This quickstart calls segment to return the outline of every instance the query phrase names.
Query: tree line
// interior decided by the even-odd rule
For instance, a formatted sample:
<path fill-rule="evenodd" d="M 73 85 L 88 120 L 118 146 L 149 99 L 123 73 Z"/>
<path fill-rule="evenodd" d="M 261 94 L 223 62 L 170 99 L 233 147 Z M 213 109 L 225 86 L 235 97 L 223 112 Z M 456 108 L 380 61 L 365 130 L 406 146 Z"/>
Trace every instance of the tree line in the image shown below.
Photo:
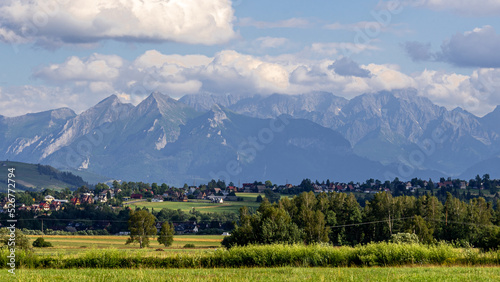
<path fill-rule="evenodd" d="M 379 192 L 362 207 L 353 194 L 341 193 L 321 193 L 316 195 L 312 192 L 305 192 L 291 199 L 284 197 L 272 205 L 265 197 L 256 212 L 251 212 L 245 207 L 240 208 L 239 223 L 230 236 L 225 237 L 222 244 L 229 248 L 236 245 L 286 243 L 297 243 L 302 242 L 306 244 L 326 242 L 335 245 L 354 245 L 372 242 L 388 241 L 393 234 L 404 233 L 416 234 L 420 242 L 431 244 L 446 241 L 488 249 L 495 249 L 500 243 L 500 199 L 493 202 L 487 202 L 481 197 L 463 201 L 448 193 L 444 204 L 435 196 L 429 194 L 418 197 L 412 196 L 401 196 L 393 197 L 390 193 Z"/>

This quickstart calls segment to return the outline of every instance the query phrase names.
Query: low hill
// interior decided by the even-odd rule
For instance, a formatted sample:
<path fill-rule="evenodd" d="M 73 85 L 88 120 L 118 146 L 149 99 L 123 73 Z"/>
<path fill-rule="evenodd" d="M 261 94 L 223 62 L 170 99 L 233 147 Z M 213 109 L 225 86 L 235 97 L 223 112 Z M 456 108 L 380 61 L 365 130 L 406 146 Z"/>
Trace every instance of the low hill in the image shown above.
<path fill-rule="evenodd" d="M 66 188 L 75 189 L 84 185 L 89 185 L 82 178 L 69 172 L 62 172 L 50 166 L 46 165 L 22 163 L 23 162 L 4 161 L 0 161 L 0 183 L 7 183 L 8 171 L 9 168 L 15 168 L 15 172 L 16 190 L 39 190 L 50 189 L 57 190 Z"/>

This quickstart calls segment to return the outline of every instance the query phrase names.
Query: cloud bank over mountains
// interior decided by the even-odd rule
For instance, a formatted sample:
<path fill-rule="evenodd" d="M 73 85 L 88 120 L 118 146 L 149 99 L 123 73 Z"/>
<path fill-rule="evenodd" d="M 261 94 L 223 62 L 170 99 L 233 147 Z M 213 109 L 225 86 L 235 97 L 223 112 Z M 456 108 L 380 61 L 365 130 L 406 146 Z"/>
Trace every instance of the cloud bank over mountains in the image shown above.
<path fill-rule="evenodd" d="M 155 50 L 149 50 L 131 62 L 119 56 L 94 53 L 90 56 L 82 58 L 74 56 L 69 57 L 63 62 L 40 67 L 33 72 L 33 77 L 50 86 L 33 86 L 1 89 L 6 96 L 0 107 L 0 112 L 4 115 L 18 115 L 40 108 L 39 102 L 31 108 L 29 103 L 16 111 L 11 110 L 28 99 L 40 100 L 47 110 L 62 100 L 66 101 L 65 106 L 81 111 L 111 94 L 116 94 L 126 101 L 136 104 L 152 92 L 159 91 L 178 98 L 187 94 L 206 93 L 261 94 L 266 95 L 275 93 L 288 94 L 299 94 L 320 91 L 330 92 L 349 99 L 364 93 L 407 88 L 414 88 L 418 90 L 418 94 L 448 108 L 461 107 L 475 114 L 484 115 L 500 103 L 500 98 L 494 95 L 500 88 L 500 70 L 492 68 L 483 68 L 475 70 L 471 75 L 465 75 L 429 70 L 408 75 L 400 71 L 398 65 L 382 64 L 361 65 L 346 57 L 335 60 L 305 60 L 292 56 L 269 56 L 259 57 L 240 53 L 233 50 L 225 50 L 218 52 L 212 57 L 198 54 L 194 55 L 168 55 Z M 48 94 L 56 92 L 60 93 L 60 97 Z"/>

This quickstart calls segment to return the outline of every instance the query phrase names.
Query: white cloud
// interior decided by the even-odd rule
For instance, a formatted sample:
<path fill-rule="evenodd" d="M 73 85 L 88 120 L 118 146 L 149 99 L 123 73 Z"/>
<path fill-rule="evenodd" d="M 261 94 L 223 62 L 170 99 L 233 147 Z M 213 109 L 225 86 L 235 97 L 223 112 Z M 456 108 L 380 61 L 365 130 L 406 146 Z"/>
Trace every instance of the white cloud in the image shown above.
<path fill-rule="evenodd" d="M 59 46 L 63 44 L 81 44 L 97 42 L 101 40 L 110 39 L 125 41 L 172 41 L 193 44 L 217 44 L 226 42 L 236 36 L 233 27 L 234 14 L 230 0 L 215 0 L 211 1 L 197 0 L 145 0 L 137 1 L 115 0 L 75 0 L 71 1 L 61 0 L 56 1 L 36 0 L 27 1 L 3 0 L 0 4 L 0 40 L 11 43 L 17 43 L 36 42 L 45 46 Z"/>
<path fill-rule="evenodd" d="M 69 58 L 62 64 L 54 64 L 39 70 L 34 74 L 36 77 L 44 79 L 48 81 L 56 82 L 67 81 L 96 81 L 107 82 L 116 79 L 119 75 L 120 69 L 123 65 L 124 61 L 121 57 L 114 55 L 108 55 L 94 54 L 89 57 L 84 59 L 73 56 Z"/>
<path fill-rule="evenodd" d="M 489 112 L 494 109 L 496 105 L 500 105 L 500 96 L 497 94 L 500 90 L 500 70 L 494 69 L 478 69 L 473 71 L 471 75 L 464 75 L 452 73 L 451 74 L 432 70 L 426 70 L 415 76 L 415 79 L 420 95 L 425 96 L 434 102 L 449 109 L 460 107 L 469 111 L 474 114 L 481 116 Z"/>
<path fill-rule="evenodd" d="M 273 93 L 296 94 L 318 91 L 325 91 L 349 98 L 365 93 L 406 88 L 416 88 L 420 95 L 430 98 L 433 102 L 451 109 L 458 106 L 480 115 L 484 115 L 500 102 L 500 70 L 492 68 L 477 69 L 469 75 L 465 75 L 427 70 L 411 75 L 403 74 L 397 65 L 384 64 L 348 65 L 346 70 L 336 72 L 332 65 L 342 66 L 342 59 L 337 60 L 321 59 L 322 60 L 305 59 L 300 55 L 289 55 L 257 57 L 236 52 L 232 50 L 225 50 L 217 53 L 212 57 L 200 55 L 166 55 L 151 49 L 131 62 L 116 56 L 94 54 L 87 58 L 71 57 L 59 64 L 53 64 L 39 70 L 35 76 L 54 85 L 54 87 L 33 87 L 29 86 L 0 90 L 0 114 L 9 115 L 50 109 L 56 107 L 67 106 L 78 112 L 92 106 L 100 100 L 114 93 L 132 103 L 137 103 L 155 90 L 176 97 L 203 92 L 269 94 Z M 365 70 L 370 75 L 360 75 L 359 70 Z"/>
<path fill-rule="evenodd" d="M 0 88 L 0 115 L 9 116 L 9 117 L 23 115 L 27 113 L 39 112 L 64 107 L 69 107 L 76 111 L 81 111 L 86 110 L 88 105 L 93 102 L 97 103 L 99 100 L 92 99 L 88 96 L 79 95 L 73 92 L 72 89 L 55 87 L 33 86 L 23 86 L 19 87 Z"/>

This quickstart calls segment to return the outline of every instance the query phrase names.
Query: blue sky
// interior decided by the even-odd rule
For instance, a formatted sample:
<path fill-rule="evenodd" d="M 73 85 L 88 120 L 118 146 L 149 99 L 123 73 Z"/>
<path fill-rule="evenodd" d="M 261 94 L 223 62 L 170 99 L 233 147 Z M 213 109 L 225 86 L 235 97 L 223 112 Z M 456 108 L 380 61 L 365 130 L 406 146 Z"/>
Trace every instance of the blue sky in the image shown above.
<path fill-rule="evenodd" d="M 125 102 L 138 103 L 153 91 L 160 91 L 173 97 L 206 92 L 220 94 L 241 92 L 267 95 L 272 93 L 297 94 L 318 91 L 326 91 L 348 98 L 366 93 L 403 88 L 416 88 L 418 93 L 447 108 L 461 107 L 477 115 L 484 115 L 500 103 L 500 0 L 469 1 L 435 0 L 358 1 L 310 1 L 212 0 L 151 0 L 137 1 L 115 0 L 75 0 L 27 1 L 5 0 L 0 5 L 0 115 L 13 116 L 61 107 L 69 107 L 80 113 L 111 94 L 117 94 Z"/>

